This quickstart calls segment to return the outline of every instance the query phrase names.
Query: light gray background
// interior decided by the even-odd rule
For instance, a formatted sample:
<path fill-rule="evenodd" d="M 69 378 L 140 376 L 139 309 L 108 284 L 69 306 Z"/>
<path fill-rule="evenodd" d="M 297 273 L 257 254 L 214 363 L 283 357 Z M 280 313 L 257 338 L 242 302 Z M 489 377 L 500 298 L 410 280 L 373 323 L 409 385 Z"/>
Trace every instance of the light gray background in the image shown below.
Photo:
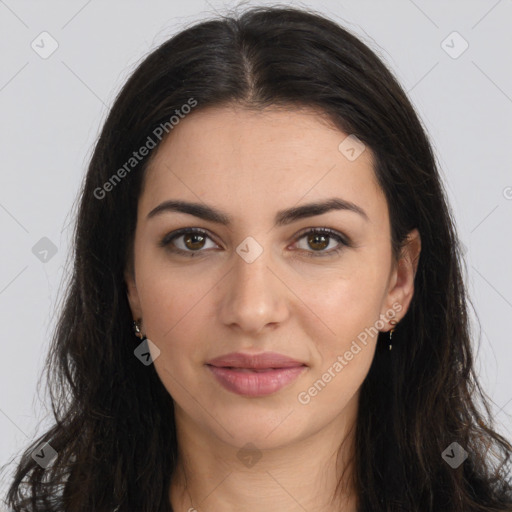
<path fill-rule="evenodd" d="M 0 419 L 0 466 L 16 454 L 51 423 L 51 417 L 39 378 L 63 291 L 62 280 L 72 229 L 72 208 L 97 135 L 116 94 L 143 55 L 181 28 L 232 6 L 235 2 L 189 0 L 184 4 L 167 1 L 32 1 L 0 0 L 0 65 L 1 152 L 0 216 L 2 245 L 0 273 L 0 324 L 2 336 Z M 500 432 L 511 438 L 512 389 L 510 321 L 512 317 L 512 232 L 512 176 L 510 158 L 512 138 L 511 0 L 449 1 L 330 1 L 313 0 L 300 4 L 319 10 L 357 34 L 387 62 L 407 90 L 432 139 L 466 253 L 469 290 L 481 324 L 481 340 L 475 349 L 482 386 L 494 402 L 493 409 Z M 48 59 L 41 58 L 30 46 L 46 30 L 60 45 Z M 31 250 L 45 236 L 58 248 L 56 254 L 43 263 Z M 463 41 L 449 34 L 456 30 L 470 46 L 457 58 L 452 57 L 463 48 Z"/>

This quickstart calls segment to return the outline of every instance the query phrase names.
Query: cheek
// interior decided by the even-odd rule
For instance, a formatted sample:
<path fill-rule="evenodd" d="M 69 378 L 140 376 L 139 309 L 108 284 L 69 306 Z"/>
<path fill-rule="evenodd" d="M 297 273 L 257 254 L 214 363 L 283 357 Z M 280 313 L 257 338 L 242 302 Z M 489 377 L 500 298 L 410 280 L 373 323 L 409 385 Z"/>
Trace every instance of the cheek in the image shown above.
<path fill-rule="evenodd" d="M 183 403 L 190 400 L 190 392 L 185 390 L 182 383 L 190 383 L 196 379 L 197 368 L 202 362 L 201 358 L 204 342 L 204 313 L 200 310 L 206 304 L 205 299 L 201 300 L 207 291 L 201 284 L 193 281 L 190 286 L 185 286 L 176 279 L 155 279 L 154 273 L 147 277 L 142 296 L 143 314 L 147 337 L 157 346 L 160 351 L 159 357 L 154 360 L 155 369 L 161 381 L 171 396 L 178 402 Z"/>
<path fill-rule="evenodd" d="M 361 263 L 361 267 L 354 265 L 341 276 L 332 276 L 332 279 L 323 280 L 324 284 L 321 288 L 310 288 L 306 296 L 308 308 L 303 310 L 301 329 L 314 344 L 316 353 L 315 363 L 310 376 L 300 390 L 303 394 L 297 397 L 300 404 L 311 403 L 313 409 L 320 411 L 329 404 L 336 404 L 336 408 L 344 407 L 361 385 L 367 375 L 373 359 L 380 326 L 379 319 L 385 276 L 377 267 Z"/>
<path fill-rule="evenodd" d="M 323 418 L 325 414 L 334 415 L 346 406 L 358 390 L 367 375 L 373 359 L 379 330 L 376 324 L 379 318 L 380 308 L 380 291 L 372 279 L 364 279 L 354 278 L 331 280 L 322 292 L 309 293 L 307 303 L 310 309 L 305 309 L 302 315 L 301 329 L 306 333 L 306 338 L 312 340 L 316 354 L 312 371 L 299 390 L 296 397 L 299 407 L 307 406 L 305 411 L 313 417 Z"/>
<path fill-rule="evenodd" d="M 201 329 L 205 315 L 203 309 L 207 303 L 206 296 L 208 289 L 196 282 L 186 286 L 176 280 L 153 280 L 148 283 L 143 297 L 144 311 L 144 321 L 147 328 L 148 337 L 157 344 L 162 351 L 170 352 L 178 350 L 182 352 L 193 351 L 194 340 L 201 338 L 197 334 Z"/>
<path fill-rule="evenodd" d="M 346 271 L 328 276 L 315 286 L 310 283 L 303 282 L 297 292 L 309 309 L 308 314 L 302 318 L 308 320 L 302 327 L 312 329 L 316 325 L 316 331 L 310 332 L 312 339 L 318 339 L 320 333 L 327 347 L 341 348 L 366 328 L 372 326 L 379 319 L 385 282 L 385 276 L 374 267 L 367 267 L 364 271 L 354 267 L 347 267 Z"/>
<path fill-rule="evenodd" d="M 176 332 L 183 328 L 197 312 L 201 305 L 201 298 L 207 293 L 208 288 L 203 281 L 194 278 L 193 274 L 185 273 L 178 267 L 173 267 L 166 259 L 165 253 L 162 249 L 146 250 L 140 248 L 136 267 L 137 287 L 142 309 L 144 324 L 149 339 L 154 339 L 155 343 L 165 345 L 167 340 L 176 337 Z M 145 244 L 149 247 L 151 241 L 147 240 Z"/>
<path fill-rule="evenodd" d="M 142 311 L 143 324 L 147 338 L 158 347 L 160 354 L 154 361 L 155 369 L 170 392 L 172 387 L 172 375 L 181 374 L 183 362 L 193 361 L 197 353 L 196 340 L 202 339 L 198 334 L 201 323 L 200 319 L 203 315 L 199 312 L 205 302 L 200 300 L 208 290 L 203 283 L 193 280 L 184 281 L 179 275 L 179 271 L 171 271 L 154 259 L 150 261 L 147 255 L 141 253 L 136 270 L 138 293 Z"/>
<path fill-rule="evenodd" d="M 145 294 L 143 300 L 146 307 L 145 315 L 146 323 L 151 329 L 155 338 L 164 338 L 178 327 L 179 323 L 185 321 L 188 311 L 192 312 L 194 302 L 197 302 L 197 295 L 195 299 L 189 294 L 183 292 L 183 288 L 174 283 L 162 281 L 149 283 Z"/>

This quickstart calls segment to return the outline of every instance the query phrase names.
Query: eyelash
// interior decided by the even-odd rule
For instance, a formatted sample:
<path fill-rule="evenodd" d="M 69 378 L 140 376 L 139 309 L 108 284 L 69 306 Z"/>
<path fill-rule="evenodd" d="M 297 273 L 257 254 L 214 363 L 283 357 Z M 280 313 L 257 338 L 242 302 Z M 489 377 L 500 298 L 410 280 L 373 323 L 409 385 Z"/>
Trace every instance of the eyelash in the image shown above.
<path fill-rule="evenodd" d="M 326 257 L 339 254 L 345 247 L 352 247 L 352 244 L 345 238 L 335 231 L 326 227 L 321 228 L 314 228 L 303 231 L 297 235 L 296 240 L 297 241 L 310 234 L 321 235 L 326 235 L 336 241 L 340 244 L 337 248 L 326 251 L 310 251 L 304 250 L 308 257 Z M 171 252 L 189 257 L 195 257 L 200 255 L 205 252 L 204 250 L 190 251 L 184 251 L 173 246 L 171 242 L 181 236 L 189 234 L 199 234 L 212 240 L 206 231 L 198 228 L 183 228 L 168 234 L 160 241 L 159 246 L 164 247 Z"/>

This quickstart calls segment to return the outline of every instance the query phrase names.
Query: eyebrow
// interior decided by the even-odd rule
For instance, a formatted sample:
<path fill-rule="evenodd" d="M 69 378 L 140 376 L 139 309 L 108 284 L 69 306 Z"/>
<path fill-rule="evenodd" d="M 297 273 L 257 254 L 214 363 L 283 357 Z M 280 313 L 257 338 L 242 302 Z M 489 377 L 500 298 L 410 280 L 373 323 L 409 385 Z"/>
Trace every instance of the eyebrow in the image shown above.
<path fill-rule="evenodd" d="M 323 214 L 333 210 L 342 210 L 354 212 L 362 216 L 367 222 L 369 220 L 368 216 L 364 210 L 354 203 L 340 198 L 331 198 L 326 200 L 312 203 L 279 211 L 275 217 L 275 226 L 282 226 L 290 224 L 301 219 Z M 226 213 L 204 204 L 184 201 L 180 200 L 167 200 L 157 206 L 149 212 L 146 219 L 151 219 L 158 215 L 168 212 L 179 212 L 189 214 L 195 216 L 204 220 L 228 226 L 232 223 L 232 217 Z"/>

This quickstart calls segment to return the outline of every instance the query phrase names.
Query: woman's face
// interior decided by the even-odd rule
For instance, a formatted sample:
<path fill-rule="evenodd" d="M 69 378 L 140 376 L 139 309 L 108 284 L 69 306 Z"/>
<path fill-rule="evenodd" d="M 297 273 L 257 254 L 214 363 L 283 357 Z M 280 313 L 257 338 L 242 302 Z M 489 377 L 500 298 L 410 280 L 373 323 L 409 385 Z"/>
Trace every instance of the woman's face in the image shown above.
<path fill-rule="evenodd" d="M 130 305 L 135 319 L 142 318 L 142 331 L 160 351 L 154 360 L 155 369 L 174 401 L 177 420 L 205 434 L 239 447 L 249 442 L 262 449 L 307 438 L 333 422 L 354 420 L 359 389 L 369 369 L 377 341 L 377 332 L 390 330 L 389 318 L 402 319 L 412 297 L 419 242 L 418 238 L 399 265 L 392 265 L 388 206 L 374 175 L 371 151 L 321 120 L 315 111 L 282 111 L 271 109 L 256 113 L 239 107 L 198 110 L 181 121 L 159 148 L 148 170 L 139 203 L 134 248 L 134 274 L 126 273 Z M 217 370 L 206 362 L 232 352 L 254 355 L 272 351 L 293 359 L 296 369 L 261 371 L 219 368 L 231 362 L 218 363 Z M 169 200 L 196 204 L 201 216 L 164 206 Z M 317 210 L 304 207 L 332 200 L 353 207 Z M 172 238 L 175 231 L 194 228 L 201 233 L 184 233 Z M 331 235 L 310 233 L 310 229 L 331 229 Z M 262 366 L 282 368 L 286 365 L 275 361 Z"/>

